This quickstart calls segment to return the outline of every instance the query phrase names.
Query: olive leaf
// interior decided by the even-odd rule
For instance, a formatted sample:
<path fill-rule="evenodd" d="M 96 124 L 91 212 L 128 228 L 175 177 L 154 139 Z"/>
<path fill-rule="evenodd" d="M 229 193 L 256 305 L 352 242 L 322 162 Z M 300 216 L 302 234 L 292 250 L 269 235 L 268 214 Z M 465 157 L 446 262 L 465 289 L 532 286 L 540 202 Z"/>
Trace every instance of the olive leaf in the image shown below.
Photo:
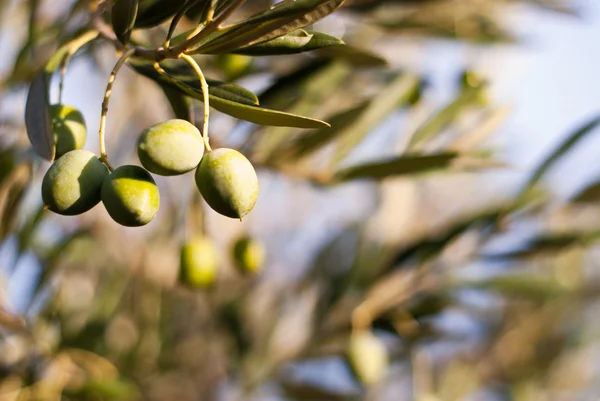
<path fill-rule="evenodd" d="M 194 54 L 203 53 L 207 54 L 231 52 L 235 50 L 268 41 L 312 24 L 330 14 L 342 4 L 345 0 L 284 0 L 268 10 L 257 14 L 241 22 L 214 34 L 209 40 L 187 53 Z"/>
<path fill-rule="evenodd" d="M 314 32 L 302 30 L 296 30 L 286 35 L 255 45 L 238 49 L 234 53 L 247 55 L 260 56 L 272 55 L 295 54 L 325 48 L 332 46 L 337 46 L 344 45 L 343 41 L 335 37 L 318 32 Z"/>
<path fill-rule="evenodd" d="M 349 167 L 341 170 L 335 174 L 334 181 L 345 181 L 359 179 L 381 179 L 393 176 L 406 175 L 412 175 L 450 167 L 453 160 L 458 157 L 458 153 L 442 153 L 433 155 L 404 155 L 380 162 L 367 163 Z"/>
<path fill-rule="evenodd" d="M 596 181 L 583 189 L 572 198 L 570 202 L 577 204 L 600 204 L 600 182 Z"/>
<path fill-rule="evenodd" d="M 116 0 L 111 11 L 111 19 L 113 30 L 118 39 L 124 44 L 128 44 L 133 28 L 134 28 L 139 6 L 139 0 Z"/>
<path fill-rule="evenodd" d="M 315 54 L 322 57 L 337 60 L 342 60 L 356 67 L 374 68 L 375 67 L 384 67 L 388 65 L 388 61 L 375 53 L 363 49 L 348 45 L 341 46 L 333 46 L 325 47 L 322 49 L 315 49 Z"/>
<path fill-rule="evenodd" d="M 210 105 L 217 110 L 236 118 L 262 125 L 277 126 L 289 126 L 301 128 L 320 128 L 329 124 L 319 120 L 264 108 L 257 107 L 258 101 L 250 101 L 247 90 L 235 85 L 209 81 L 209 93 Z M 158 73 L 147 60 L 130 60 L 129 64 L 139 73 L 161 84 L 165 84 L 182 92 L 187 95 L 197 99 L 203 101 L 203 95 L 197 78 L 190 69 L 190 74 L 184 74 L 181 68 L 162 66 L 167 75 Z"/>
<path fill-rule="evenodd" d="M 72 55 L 80 48 L 98 36 L 98 31 L 86 31 L 79 36 L 61 46 L 48 61 L 43 70 L 39 72 L 32 82 L 29 89 L 25 109 L 25 123 L 28 137 L 34 150 L 42 157 L 50 161 L 54 160 L 55 154 L 55 146 L 51 120 L 49 109 L 49 92 L 50 82 L 52 75 L 60 66 L 63 61 Z"/>
<path fill-rule="evenodd" d="M 174 114 L 177 118 L 189 121 L 191 120 L 189 103 L 187 98 L 180 91 L 169 86 L 165 84 L 160 85 L 172 109 Z"/>
<path fill-rule="evenodd" d="M 186 5 L 188 0 L 140 0 L 137 15 L 134 26 L 136 28 L 149 28 L 158 25 L 173 16 Z"/>

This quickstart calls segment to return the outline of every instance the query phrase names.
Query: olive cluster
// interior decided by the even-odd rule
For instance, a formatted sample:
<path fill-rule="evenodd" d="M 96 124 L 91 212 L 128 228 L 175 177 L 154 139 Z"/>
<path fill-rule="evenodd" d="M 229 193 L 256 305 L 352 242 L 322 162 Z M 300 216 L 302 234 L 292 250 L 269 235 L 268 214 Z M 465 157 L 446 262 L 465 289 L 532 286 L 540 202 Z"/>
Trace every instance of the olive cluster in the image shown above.
<path fill-rule="evenodd" d="M 150 173 L 165 176 L 180 175 L 196 169 L 195 182 L 202 196 L 210 207 L 224 216 L 241 219 L 250 212 L 256 202 L 258 194 L 258 180 L 253 166 L 245 156 L 233 149 L 223 148 L 205 153 L 205 143 L 199 130 L 187 120 L 175 119 L 159 123 L 142 132 L 138 141 L 138 156 L 143 167 L 132 165 L 121 166 L 112 171 L 93 153 L 82 149 L 85 142 L 86 129 L 83 117 L 75 108 L 63 105 L 54 105 L 50 108 L 54 133 L 57 159 L 48 170 L 42 182 L 42 197 L 47 209 L 62 215 L 76 215 L 86 212 L 102 201 L 109 215 L 118 223 L 124 226 L 135 227 L 147 224 L 156 216 L 160 202 L 159 190 Z"/>

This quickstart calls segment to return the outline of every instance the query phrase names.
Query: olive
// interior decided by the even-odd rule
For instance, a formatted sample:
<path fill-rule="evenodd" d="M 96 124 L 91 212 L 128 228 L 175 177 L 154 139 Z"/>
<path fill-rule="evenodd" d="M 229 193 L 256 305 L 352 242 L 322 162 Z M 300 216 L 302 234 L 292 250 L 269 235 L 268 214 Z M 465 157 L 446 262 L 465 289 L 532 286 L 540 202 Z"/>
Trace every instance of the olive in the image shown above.
<path fill-rule="evenodd" d="M 100 202 L 102 183 L 109 173 L 107 168 L 92 152 L 85 150 L 73 150 L 65 154 L 50 166 L 44 177 L 42 183 L 42 199 L 49 210 L 62 215 L 76 215 L 88 211 Z"/>
<path fill-rule="evenodd" d="M 81 112 L 75 108 L 67 105 L 58 104 L 50 105 L 50 111 L 55 143 L 55 158 L 59 158 L 68 152 L 73 150 L 82 149 L 85 144 L 86 138 L 86 127 L 84 118 Z"/>
<path fill-rule="evenodd" d="M 151 172 L 159 175 L 168 176 L 183 174 L 192 170 L 197 167 L 204 153 L 204 144 L 201 133 L 194 125 L 187 121 L 179 119 L 172 119 L 152 126 L 141 133 L 138 142 L 138 156 L 143 166 Z"/>
<path fill-rule="evenodd" d="M 233 253 L 235 264 L 241 273 L 255 273 L 261 270 L 263 266 L 265 257 L 265 249 L 262 243 L 249 237 L 245 237 L 237 240 L 234 245 L 233 249 Z"/>
<path fill-rule="evenodd" d="M 201 194 L 210 207 L 217 212 L 228 217 L 241 219 L 251 211 L 255 204 L 258 196 L 258 179 L 251 163 L 243 154 L 235 150 L 227 148 L 220 148 L 206 154 L 197 169 L 195 176 L 196 184 Z"/>
<path fill-rule="evenodd" d="M 181 247 L 180 256 L 180 281 L 183 283 L 192 287 L 206 287 L 212 285 L 216 279 L 218 264 L 218 258 L 217 253 L 212 241 L 208 237 L 198 236 L 188 241 Z"/>
<path fill-rule="evenodd" d="M 141 226 L 150 222 L 155 216 L 159 208 L 160 199 L 158 187 L 150 174 L 141 167 L 132 165 L 125 165 L 114 170 L 103 182 L 101 192 L 101 198 L 109 215 L 118 223 L 124 226 L 133 227 Z"/>
<path fill-rule="evenodd" d="M 384 345 L 374 334 L 369 331 L 368 330 L 352 333 L 348 346 L 346 357 L 349 365 L 354 374 L 360 382 L 368 385 L 378 383 L 384 376 L 388 366 L 388 357 L 386 349 Z"/>
<path fill-rule="evenodd" d="M 222 54 L 217 57 L 217 64 L 221 69 L 228 80 L 234 80 L 246 74 L 250 69 L 252 63 L 253 57 L 244 55 L 232 54 Z"/>

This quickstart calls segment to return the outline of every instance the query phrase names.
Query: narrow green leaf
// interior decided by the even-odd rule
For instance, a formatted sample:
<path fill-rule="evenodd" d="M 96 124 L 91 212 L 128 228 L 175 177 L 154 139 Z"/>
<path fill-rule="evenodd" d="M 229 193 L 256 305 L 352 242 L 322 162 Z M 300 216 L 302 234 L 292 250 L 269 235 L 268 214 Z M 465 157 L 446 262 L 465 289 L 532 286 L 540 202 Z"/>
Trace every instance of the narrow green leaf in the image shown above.
<path fill-rule="evenodd" d="M 111 19 L 113 30 L 118 39 L 124 44 L 128 43 L 135 24 L 139 6 L 139 0 L 116 0 L 111 11 Z"/>
<path fill-rule="evenodd" d="M 378 96 L 374 98 L 361 114 L 357 115 L 353 124 L 345 128 L 343 132 L 339 134 L 339 138 L 334 156 L 334 162 L 340 162 L 359 144 L 375 125 L 379 123 L 387 116 L 401 106 L 407 104 L 412 97 L 413 93 L 419 88 L 420 82 L 420 77 L 410 74 L 399 74 Z"/>
<path fill-rule="evenodd" d="M 375 53 L 349 45 L 345 45 L 341 46 L 332 46 L 321 49 L 316 49 L 314 53 L 319 56 L 336 60 L 342 60 L 356 67 L 372 68 L 379 67 L 384 67 L 388 65 L 388 61 Z"/>
<path fill-rule="evenodd" d="M 414 149 L 419 144 L 439 134 L 457 119 L 465 110 L 476 102 L 477 98 L 484 88 L 483 85 L 475 88 L 471 87 L 465 87 L 456 98 L 445 107 L 432 117 L 414 133 L 409 144 L 409 149 Z"/>
<path fill-rule="evenodd" d="M 48 97 L 50 76 L 46 71 L 41 71 L 34 79 L 30 86 L 27 98 L 25 110 L 25 121 L 27 134 L 34 150 L 42 157 L 53 162 L 55 155 L 55 147 L 53 131 L 49 108 L 49 101 Z"/>
<path fill-rule="evenodd" d="M 156 26 L 173 16 L 186 5 L 187 0 L 140 0 L 136 21 L 135 19 L 135 28 L 148 28 Z"/>
<path fill-rule="evenodd" d="M 532 257 L 557 253 L 577 244 L 586 244 L 600 239 L 600 232 L 591 232 L 587 233 L 576 233 L 554 234 L 544 234 L 528 241 L 524 246 L 519 249 L 513 250 L 506 252 L 484 255 L 484 258 L 490 260 L 501 260 L 527 258 Z"/>
<path fill-rule="evenodd" d="M 180 63 L 174 64 L 171 62 L 162 62 L 161 66 L 169 76 L 169 80 L 157 72 L 154 68 L 152 62 L 145 60 L 133 59 L 128 62 L 137 72 L 150 78 L 158 82 L 168 81 L 168 83 L 178 82 L 186 86 L 187 90 L 185 91 L 188 95 L 202 100 L 202 92 L 198 78 L 194 71 L 185 64 Z M 254 93 L 244 88 L 234 84 L 211 80 L 207 80 L 209 87 L 209 96 L 216 97 L 249 105 L 258 105 L 258 99 Z"/>
<path fill-rule="evenodd" d="M 232 87 L 244 89 L 231 84 L 224 84 L 217 86 L 213 83 L 209 83 L 209 92 L 210 106 L 224 113 L 240 119 L 263 125 L 278 126 L 289 126 L 301 128 L 318 128 L 329 125 L 322 121 L 310 118 L 258 107 L 249 103 L 247 98 L 241 98 L 238 96 L 231 96 L 232 92 Z M 197 79 L 186 78 L 184 81 L 171 76 L 166 77 L 154 70 L 151 66 L 148 69 L 148 61 L 131 60 L 130 64 L 137 72 L 159 83 L 168 85 L 179 90 L 187 95 L 202 101 L 203 98 L 201 89 Z M 164 68 L 168 74 L 169 68 Z"/>
<path fill-rule="evenodd" d="M 242 47 L 250 46 L 265 42 L 310 25 L 330 14 L 342 4 L 345 0 L 284 0 L 270 9 L 255 15 L 222 31 L 211 40 L 205 43 L 198 48 L 194 49 L 194 53 L 205 53 L 210 54 L 231 52 Z"/>
<path fill-rule="evenodd" d="M 255 45 L 238 49 L 233 53 L 258 56 L 273 55 L 295 54 L 333 46 L 337 46 L 344 45 L 343 41 L 335 37 L 317 32 L 301 30 L 297 30 L 286 35 Z"/>
<path fill-rule="evenodd" d="M 53 73 L 58 69 L 65 58 L 72 56 L 77 50 L 98 36 L 98 31 L 86 31 L 79 36 L 61 46 L 48 61 L 43 70 L 39 72 L 32 82 L 28 93 L 25 111 L 25 122 L 28 136 L 34 150 L 42 157 L 51 161 L 54 159 L 55 153 L 54 139 L 51 120 L 49 110 L 49 93 L 50 81 Z"/>
<path fill-rule="evenodd" d="M 191 120 L 190 111 L 190 106 L 188 101 L 184 95 L 179 90 L 165 84 L 160 85 L 174 113 L 175 117 L 181 119 L 189 121 Z"/>
<path fill-rule="evenodd" d="M 548 170 L 563 156 L 569 151 L 581 140 L 596 129 L 600 124 L 600 116 L 598 116 L 593 119 L 571 134 L 552 152 L 542 162 L 534 171 L 522 190 L 520 196 L 522 196 L 537 183 Z"/>
<path fill-rule="evenodd" d="M 345 181 L 359 179 L 383 179 L 389 177 L 403 175 L 412 175 L 427 172 L 433 170 L 444 169 L 450 167 L 453 160 L 459 156 L 455 153 L 443 153 L 432 155 L 406 155 L 397 157 L 386 161 L 362 164 L 346 168 L 335 174 L 335 181 Z"/>

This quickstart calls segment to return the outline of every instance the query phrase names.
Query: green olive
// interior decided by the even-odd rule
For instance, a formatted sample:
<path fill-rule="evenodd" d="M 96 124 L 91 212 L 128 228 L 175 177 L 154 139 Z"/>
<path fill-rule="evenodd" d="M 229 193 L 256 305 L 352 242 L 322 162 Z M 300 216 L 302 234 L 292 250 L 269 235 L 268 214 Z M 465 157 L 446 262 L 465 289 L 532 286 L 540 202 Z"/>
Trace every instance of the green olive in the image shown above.
<path fill-rule="evenodd" d="M 100 191 L 103 181 L 108 175 L 108 169 L 92 152 L 85 150 L 74 150 L 69 152 L 52 164 L 44 176 L 42 184 L 42 198 L 49 210 L 62 215 L 75 215 L 83 213 L 94 207 L 100 200 Z"/>
<path fill-rule="evenodd" d="M 197 187 L 205 200 L 212 209 L 221 214 L 228 217 L 241 219 L 251 211 L 255 204 L 258 196 L 258 179 L 251 163 L 243 154 L 233 149 L 221 148 L 208 153 L 203 158 L 196 171 L 195 178 Z"/>
<path fill-rule="evenodd" d="M 158 187 L 150 174 L 141 167 L 132 165 L 125 165 L 116 169 L 104 180 L 101 191 L 101 198 L 110 216 L 118 223 L 124 226 L 133 227 L 141 226 L 149 223 L 155 216 L 159 208 L 160 199 Z"/>
<path fill-rule="evenodd" d="M 370 330 L 352 333 L 349 343 L 346 356 L 349 366 L 357 378 L 363 383 L 368 385 L 377 383 L 385 376 L 388 365 L 388 355 L 384 345 Z"/>
<path fill-rule="evenodd" d="M 217 252 L 211 240 L 206 237 L 199 236 L 187 242 L 181 247 L 180 256 L 180 281 L 183 283 L 192 287 L 206 287 L 212 285 L 216 279 L 218 264 L 218 259 Z"/>
<path fill-rule="evenodd" d="M 52 123 L 55 142 L 55 147 L 56 151 L 55 158 L 59 158 L 68 152 L 73 150 L 82 149 L 86 141 L 86 127 L 84 118 L 81 112 L 75 108 L 70 106 L 59 104 L 50 105 L 50 112 Z"/>
<path fill-rule="evenodd" d="M 242 273 L 255 273 L 261 270 L 263 266 L 265 258 L 265 246 L 260 242 L 248 237 L 238 239 L 234 245 L 233 252 L 234 260 L 237 267 Z"/>
<path fill-rule="evenodd" d="M 204 153 L 204 144 L 200 132 L 194 125 L 187 121 L 179 119 L 173 119 L 155 125 L 143 131 L 138 140 L 138 156 L 143 166 L 151 172 L 159 175 L 168 176 L 183 174 L 192 170 L 197 167 Z"/>
<path fill-rule="evenodd" d="M 253 58 L 253 57 L 244 55 L 232 54 L 222 54 L 217 57 L 217 64 L 222 70 L 225 76 L 229 80 L 234 80 L 240 77 L 249 72 Z"/>

